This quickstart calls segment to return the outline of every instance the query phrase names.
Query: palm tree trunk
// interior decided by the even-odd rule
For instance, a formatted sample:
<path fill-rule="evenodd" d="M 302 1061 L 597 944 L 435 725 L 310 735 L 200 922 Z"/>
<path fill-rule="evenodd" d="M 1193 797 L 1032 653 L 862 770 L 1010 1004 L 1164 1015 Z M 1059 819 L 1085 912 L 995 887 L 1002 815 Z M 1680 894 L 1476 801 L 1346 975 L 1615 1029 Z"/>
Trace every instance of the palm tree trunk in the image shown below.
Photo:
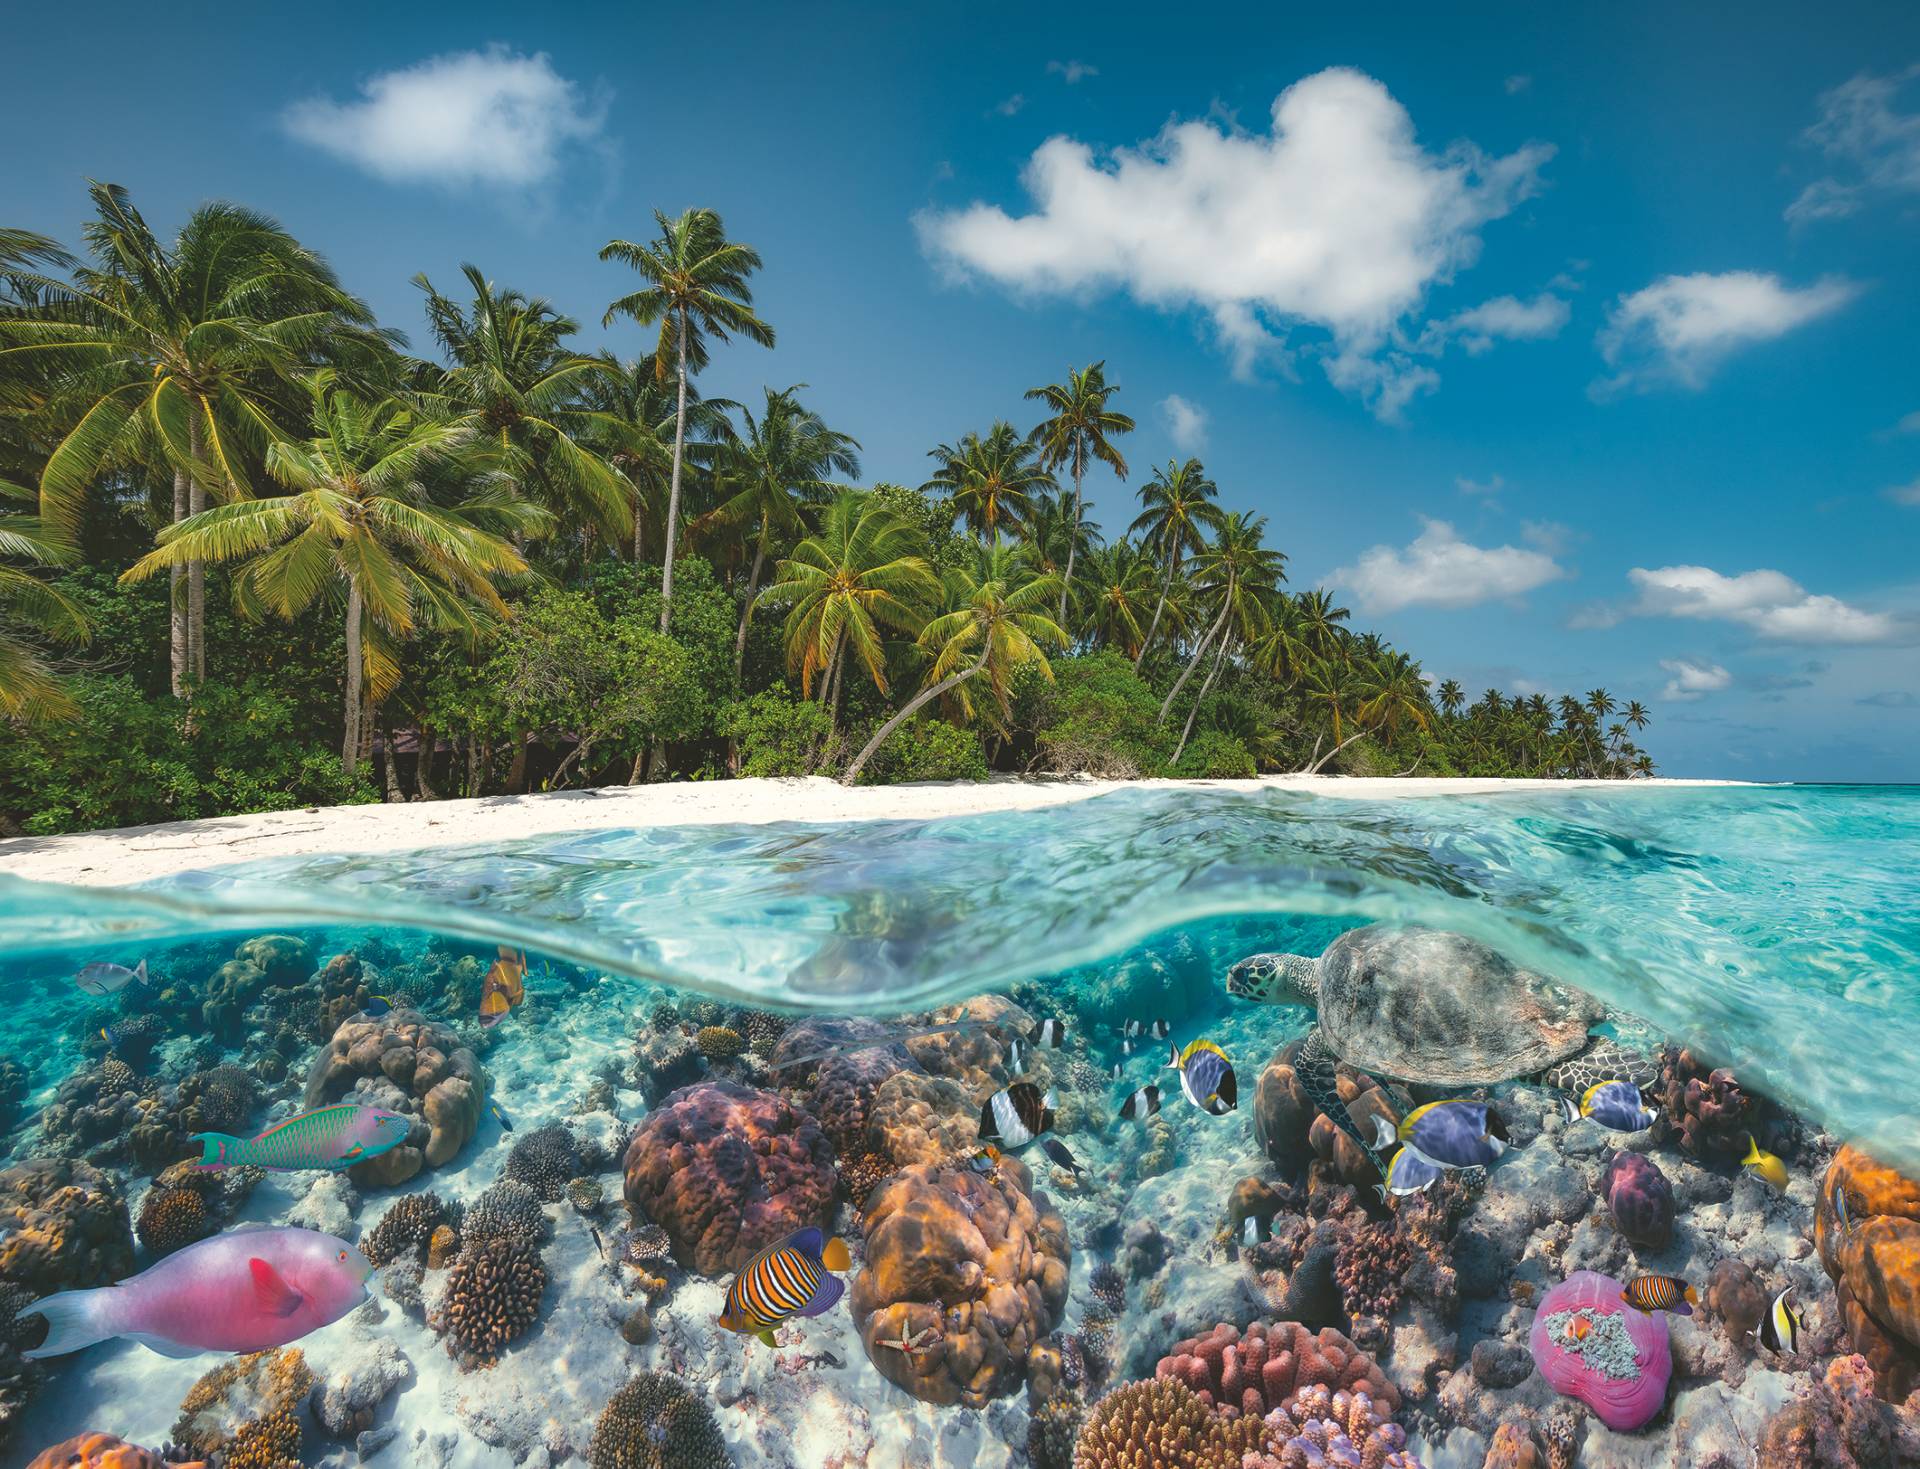
<path fill-rule="evenodd" d="M 864 766 L 894 729 L 930 701 L 944 694 L 985 668 L 991 645 L 990 641 L 977 659 L 967 668 L 921 691 L 898 712 L 883 724 L 849 765 L 841 778 L 842 786 L 852 786 Z"/>
<path fill-rule="evenodd" d="M 1342 750 L 1364 736 L 1368 732 L 1364 729 L 1357 729 L 1354 734 L 1339 743 L 1322 758 L 1313 763 L 1308 769 L 1300 773 L 1308 775 L 1316 774 L 1327 763 Z"/>
<path fill-rule="evenodd" d="M 182 698 L 185 693 L 189 667 L 188 644 L 188 616 L 184 584 L 186 576 L 185 568 L 176 562 L 170 570 L 170 689 L 174 698 Z M 174 476 L 173 522 L 177 524 L 188 516 L 190 499 L 189 476 L 185 471 L 176 469 Z"/>
<path fill-rule="evenodd" d="M 1077 466 L 1074 476 L 1074 490 L 1070 523 L 1068 554 L 1058 611 L 1057 623 L 1065 631 L 1068 598 L 1071 590 L 1080 515 L 1082 474 Z"/>
<path fill-rule="evenodd" d="M 761 525 L 736 638 L 735 657 L 735 669 L 736 679 L 740 676 L 744 661 L 744 651 L 759 578 L 766 554 L 769 528 L 767 518 L 763 512 Z"/>
<path fill-rule="evenodd" d="M 1231 587 L 1229 587 L 1227 596 L 1223 598 L 1223 604 L 1219 616 L 1203 637 L 1192 658 L 1166 697 L 1159 711 L 1157 723 L 1164 724 L 1174 700 L 1203 657 L 1213 640 L 1223 629 L 1232 604 Z"/>
<path fill-rule="evenodd" d="M 514 752 L 505 782 L 507 791 L 514 794 L 523 793 L 526 788 L 529 759 L 528 730 L 516 729 L 514 733 Z"/>
<path fill-rule="evenodd" d="M 665 534 L 666 542 L 663 561 L 662 598 L 659 632 L 666 635 L 670 627 L 673 569 L 680 498 L 687 403 L 687 323 L 685 309 L 679 312 L 678 353 L 678 396 L 674 446 Z"/>
<path fill-rule="evenodd" d="M 437 736 L 433 730 L 422 723 L 418 729 L 419 745 L 416 761 L 415 782 L 418 797 L 423 800 L 436 801 L 441 798 L 431 783 L 432 766 L 436 751 Z"/>
<path fill-rule="evenodd" d="M 349 600 L 345 632 L 346 653 L 344 726 L 342 750 L 343 770 L 348 777 L 355 775 L 361 735 L 362 715 L 361 707 L 363 668 L 362 647 L 363 597 L 357 578 L 349 577 Z"/>
<path fill-rule="evenodd" d="M 1175 550 L 1169 549 L 1163 582 L 1153 618 L 1134 660 L 1136 670 L 1140 667 L 1161 619 L 1168 597 L 1176 563 Z"/>
<path fill-rule="evenodd" d="M 187 568 L 188 590 L 187 633 L 189 670 L 196 685 L 205 681 L 205 562 L 198 560 L 190 561 Z M 190 412 L 189 419 L 189 515 L 197 515 L 207 508 L 206 492 L 197 471 L 202 451 L 202 431 L 198 415 Z"/>
<path fill-rule="evenodd" d="M 398 780 L 398 761 L 393 732 L 390 721 L 383 721 L 381 731 L 380 753 L 384 787 L 384 800 L 389 803 L 404 803 L 408 800 Z"/>
<path fill-rule="evenodd" d="M 1230 636 L 1221 638 L 1213 664 L 1196 697 L 1195 702 L 1189 713 L 1180 739 L 1170 760 L 1169 765 L 1177 765 L 1191 734 L 1198 710 L 1215 680 L 1232 641 Z"/>

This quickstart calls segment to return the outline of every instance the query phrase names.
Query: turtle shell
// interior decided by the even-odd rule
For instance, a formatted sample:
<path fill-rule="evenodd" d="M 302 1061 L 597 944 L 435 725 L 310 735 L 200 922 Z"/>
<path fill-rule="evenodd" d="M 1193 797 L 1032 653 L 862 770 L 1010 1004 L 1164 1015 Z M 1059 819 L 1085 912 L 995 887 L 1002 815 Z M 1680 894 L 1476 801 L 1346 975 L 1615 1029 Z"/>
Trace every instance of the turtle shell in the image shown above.
<path fill-rule="evenodd" d="M 1589 1043 L 1591 1027 L 1603 1017 L 1602 1008 L 1584 993 L 1514 964 L 1480 942 L 1455 933 L 1415 927 L 1372 925 L 1342 934 L 1319 959 L 1318 1023 L 1331 1047 L 1348 1063 L 1372 1073 L 1443 1086 L 1489 1084 L 1536 1073 L 1579 1052 Z"/>

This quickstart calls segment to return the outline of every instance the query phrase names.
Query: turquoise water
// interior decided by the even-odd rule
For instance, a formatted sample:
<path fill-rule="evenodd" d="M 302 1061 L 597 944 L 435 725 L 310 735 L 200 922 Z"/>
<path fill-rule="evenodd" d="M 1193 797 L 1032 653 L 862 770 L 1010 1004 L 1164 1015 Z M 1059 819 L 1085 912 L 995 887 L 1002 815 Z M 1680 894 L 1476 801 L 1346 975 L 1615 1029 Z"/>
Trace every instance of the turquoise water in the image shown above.
<path fill-rule="evenodd" d="M 1043 810 L 921 822 L 689 827 L 533 837 L 489 847 L 267 861 L 182 875 L 135 890 L 54 888 L 0 880 L 0 929 L 9 935 L 8 987 L 28 1012 L 76 1003 L 63 978 L 90 957 L 133 961 L 184 940 L 302 925 L 340 932 L 390 925 L 527 946 L 559 961 L 791 1011 L 901 1012 L 1060 972 L 1096 993 L 1112 974 L 1210 919 L 1238 919 L 1185 936 L 1215 977 L 1244 951 L 1287 946 L 1289 919 L 1336 919 L 1300 944 L 1369 918 L 1413 921 L 1470 934 L 1737 1068 L 1744 1080 L 1890 1157 L 1920 1167 L 1920 1083 L 1920 787 L 1804 787 L 1632 788 L 1362 801 L 1284 792 L 1131 791 Z"/>

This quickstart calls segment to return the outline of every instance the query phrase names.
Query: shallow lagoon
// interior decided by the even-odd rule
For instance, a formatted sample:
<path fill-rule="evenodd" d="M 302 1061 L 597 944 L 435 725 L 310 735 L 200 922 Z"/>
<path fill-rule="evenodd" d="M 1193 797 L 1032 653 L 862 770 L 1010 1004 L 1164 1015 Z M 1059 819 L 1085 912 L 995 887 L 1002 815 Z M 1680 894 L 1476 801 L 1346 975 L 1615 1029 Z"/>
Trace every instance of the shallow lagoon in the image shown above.
<path fill-rule="evenodd" d="M 1391 1385 L 1420 1462 L 1479 1465 L 1502 1421 L 1549 1431 L 1567 1407 L 1524 1357 L 1541 1297 L 1575 1270 L 1682 1275 L 1704 1290 L 1717 1264 L 1742 1261 L 1767 1295 L 1793 1284 L 1808 1327 L 1799 1355 L 1779 1357 L 1734 1338 L 1714 1311 L 1671 1321 L 1672 1385 L 1659 1415 L 1639 1430 L 1580 1429 L 1580 1464 L 1749 1463 L 1771 1417 L 1843 1350 L 1839 1304 L 1812 1242 L 1815 1206 L 1837 1140 L 1916 1167 L 1910 1056 L 1920 1049 L 1920 792 L 1878 788 L 1561 791 L 1370 801 L 1211 792 L 1129 792 L 1054 808 L 915 823 L 679 828 L 537 837 L 477 850 L 280 860 L 178 875 L 133 892 L 4 886 L 15 1067 L 10 1159 L 78 1157 L 138 1221 L 193 1125 L 221 1115 L 248 1135 L 293 1112 L 342 1026 L 413 1027 L 415 1052 L 466 1052 L 513 1131 L 477 1105 L 451 1158 L 409 1176 L 281 1174 L 204 1198 L 205 1227 L 302 1222 L 364 1245 L 399 1199 L 433 1192 L 453 1216 L 526 1203 L 501 1178 L 533 1189 L 540 1289 L 497 1352 L 477 1352 L 447 1328 L 459 1259 L 384 1264 L 369 1305 L 298 1343 L 317 1386 L 242 1380 L 188 1430 L 225 1445 L 280 1392 L 294 1413 L 302 1463 L 504 1464 L 587 1458 L 602 1409 L 638 1371 L 672 1371 L 709 1407 L 734 1465 L 1022 1463 L 1038 1387 L 1053 1395 L 1031 1447 L 1056 1462 L 1088 1406 L 1216 1325 L 1297 1320 L 1343 1333 Z M 1448 928 L 1589 992 L 1676 1089 L 1730 1067 L 1752 1126 L 1789 1167 L 1783 1196 L 1671 1120 L 1629 1137 L 1561 1119 L 1557 1092 L 1521 1083 L 1493 1089 L 1517 1147 L 1486 1175 L 1385 1211 L 1324 1123 L 1309 1133 L 1275 1057 L 1312 1024 L 1309 1009 L 1228 999 L 1223 972 L 1251 951 L 1320 952 L 1343 930 L 1380 920 Z M 9 1456 L 93 1427 L 156 1447 L 180 1435 L 180 1402 L 219 1358 L 172 1360 L 121 1341 L 18 1373 L 0 1393 L 15 1424 Z M 731 1257 L 784 1209 L 817 1216 L 853 1246 L 848 1304 L 782 1329 L 777 1350 L 716 1328 Z M 1056 1091 L 1056 1134 L 1088 1171 L 1078 1180 L 1031 1146 L 981 1195 L 964 1168 L 982 1101 L 1021 1074 Z M 1221 1044 L 1238 1070 L 1240 1108 L 1216 1119 L 1181 1102 L 1157 1045 L 1122 1054 L 1123 1022 L 1154 1019 Z M 1671 1186 L 1674 1226 L 1660 1247 L 1629 1243 L 1599 1189 L 1620 1151 L 1650 1158 Z M 982 1026 L 788 1066 L 812 1017 L 880 1016 L 904 1033 L 936 1026 L 959 1001 Z M 695 1182 L 669 1198 L 646 1176 L 647 1137 L 688 1101 L 682 1086 L 733 1099 L 723 1125 L 688 1115 L 675 1169 Z M 501 942 L 529 951 L 525 1001 L 491 1031 L 477 1024 L 482 979 Z M 983 1281 L 909 1267 L 969 1229 L 1023 1262 Z M 83 962 L 147 958 L 156 984 L 96 1001 L 68 982 Z M 716 1152 L 728 1130 L 754 1139 L 765 1168 L 739 1198 L 705 1207 L 739 1182 Z M 405 1086 L 345 1067 L 333 1094 L 422 1104 Z M 1046 1017 L 1067 1021 L 1067 1045 L 1012 1057 L 1011 1038 Z M 1129 1089 L 1168 1082 L 1163 1111 L 1145 1126 L 1114 1115 Z M 145 1266 L 154 1247 L 102 1240 L 94 1275 Z M 885 1219 L 904 1210 L 939 1224 L 904 1253 Z M 355 1018 L 372 993 L 395 1001 L 384 1023 Z"/>

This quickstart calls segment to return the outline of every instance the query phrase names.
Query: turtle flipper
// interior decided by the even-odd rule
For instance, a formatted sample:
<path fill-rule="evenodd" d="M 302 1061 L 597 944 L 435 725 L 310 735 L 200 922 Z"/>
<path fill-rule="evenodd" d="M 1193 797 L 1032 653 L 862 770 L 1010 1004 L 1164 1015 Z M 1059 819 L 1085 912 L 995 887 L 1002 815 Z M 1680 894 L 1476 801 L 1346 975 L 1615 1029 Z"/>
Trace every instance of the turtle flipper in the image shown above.
<path fill-rule="evenodd" d="M 1585 1050 L 1539 1073 L 1541 1082 L 1579 1096 L 1594 1086 L 1612 1080 L 1625 1080 L 1637 1087 L 1645 1087 L 1657 1079 L 1660 1070 L 1654 1061 L 1606 1037 L 1595 1037 Z"/>
<path fill-rule="evenodd" d="M 1338 1058 L 1316 1025 L 1303 1040 L 1293 1060 L 1295 1074 L 1312 1104 L 1359 1145 L 1372 1161 L 1383 1179 L 1387 1176 L 1385 1163 L 1375 1146 L 1363 1133 L 1339 1093 L 1336 1069 Z"/>

